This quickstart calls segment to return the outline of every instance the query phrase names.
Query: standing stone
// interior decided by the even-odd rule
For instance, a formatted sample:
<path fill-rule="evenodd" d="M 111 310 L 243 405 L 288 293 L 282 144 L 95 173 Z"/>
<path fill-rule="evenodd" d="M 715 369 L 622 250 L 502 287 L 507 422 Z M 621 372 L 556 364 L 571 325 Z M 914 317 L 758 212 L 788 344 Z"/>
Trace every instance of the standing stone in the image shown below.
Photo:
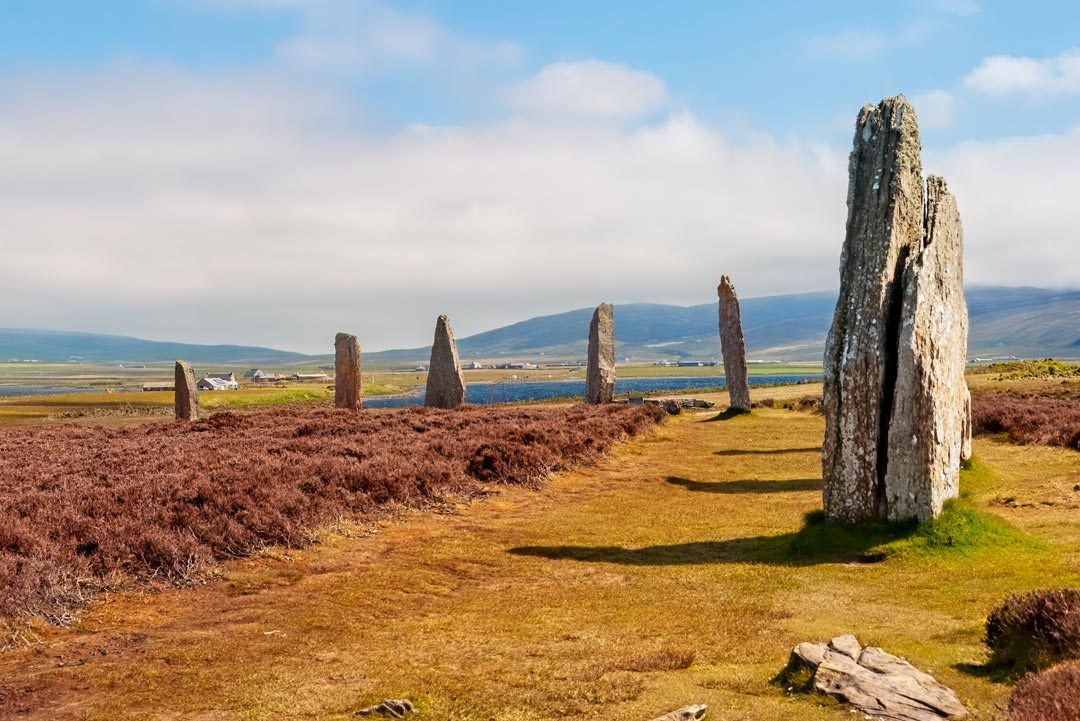
<path fill-rule="evenodd" d="M 343 333 L 338 333 L 335 338 L 335 406 L 339 408 L 358 410 L 361 406 L 360 398 L 362 385 L 360 355 L 360 347 L 356 336 Z"/>
<path fill-rule="evenodd" d="M 922 186 L 918 130 L 914 111 L 902 95 L 861 111 L 849 167 L 848 226 L 841 262 L 841 291 L 827 345 L 824 365 L 826 434 L 823 446 L 824 504 L 828 519 L 851 522 L 869 519 L 927 522 L 940 514 L 945 501 L 958 495 L 960 463 L 970 452 L 970 399 L 965 380 L 968 317 L 963 291 L 963 234 L 956 203 L 942 178 L 932 177 Z"/>
<path fill-rule="evenodd" d="M 174 402 L 175 418 L 179 420 L 195 421 L 199 416 L 199 404 L 197 384 L 193 368 L 186 362 L 179 360 L 175 364 Z"/>
<path fill-rule="evenodd" d="M 893 521 L 916 519 L 925 523 L 940 514 L 944 500 L 957 497 L 967 413 L 968 392 L 964 376 L 967 348 L 968 316 L 963 287 L 963 235 L 955 198 L 948 192 L 944 179 L 932 175 L 927 182 L 926 234 L 919 248 L 912 254 L 904 273 L 896 382 L 890 422 L 885 483 L 887 519 Z"/>
<path fill-rule="evenodd" d="M 426 389 L 425 406 L 449 409 L 456 408 L 464 404 L 466 391 L 455 341 L 447 315 L 440 315 L 437 321 L 431 354 Z"/>
<path fill-rule="evenodd" d="M 597 404 L 610 403 L 613 398 L 616 377 L 615 368 L 615 354 L 613 320 L 613 306 L 608 303 L 603 303 L 596 308 L 590 324 L 589 334 L 585 402 L 589 404 Z"/>
<path fill-rule="evenodd" d="M 748 412 L 751 410 L 751 402 L 744 339 L 739 302 L 734 288 L 728 276 L 724 275 L 718 288 L 719 306 L 719 332 L 725 371 L 725 379 L 732 409 Z"/>
<path fill-rule="evenodd" d="M 825 351 L 823 409 L 827 426 L 823 446 L 824 505 L 827 518 L 851 522 L 883 516 L 886 438 L 896 376 L 896 348 L 902 299 L 901 286 L 904 267 L 911 250 L 923 237 L 923 184 L 921 176 L 920 139 L 914 110 L 902 95 L 863 108 L 858 119 L 849 163 L 848 218 L 840 264 L 841 280 L 840 293 Z"/>

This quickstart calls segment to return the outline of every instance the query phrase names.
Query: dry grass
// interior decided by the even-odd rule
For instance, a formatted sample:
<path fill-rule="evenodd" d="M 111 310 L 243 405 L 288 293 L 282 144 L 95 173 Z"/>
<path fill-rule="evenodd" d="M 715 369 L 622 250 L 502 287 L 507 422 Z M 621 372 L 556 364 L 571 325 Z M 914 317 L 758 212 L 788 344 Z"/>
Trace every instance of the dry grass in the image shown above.
<path fill-rule="evenodd" d="M 1080 585 L 1080 535 L 1075 510 L 1058 497 L 1080 480 L 1074 452 L 976 439 L 976 452 L 995 472 L 975 480 L 971 502 L 1004 517 L 1043 544 L 943 556 L 910 555 L 870 564 L 816 557 L 785 560 L 779 550 L 803 527 L 804 514 L 820 506 L 821 417 L 784 410 L 764 410 L 720 422 L 707 422 L 716 412 L 675 417 L 653 437 L 631 441 L 592 468 L 557 475 L 541 492 L 507 487 L 491 498 L 440 514 L 406 512 L 368 536 L 326 535 L 318 548 L 230 563 L 222 579 L 203 588 L 115 599 L 90 611 L 77 630 L 38 629 L 44 643 L 4 655 L 0 671 L 10 713 L 24 707 L 28 719 L 348 719 L 356 709 L 389 697 L 411 697 L 426 718 L 444 720 L 648 719 L 688 703 L 708 702 L 713 720 L 823 721 L 842 717 L 829 702 L 790 696 L 770 683 L 796 642 L 853 632 L 860 640 L 906 657 L 954 688 L 981 721 L 1004 719 L 1010 687 L 987 679 L 982 634 L 987 612 L 1010 594 L 1041 587 Z M 815 390 L 804 386 L 770 393 L 797 399 Z M 1030 499 L 1031 503 L 1003 504 L 1003 497 Z"/>

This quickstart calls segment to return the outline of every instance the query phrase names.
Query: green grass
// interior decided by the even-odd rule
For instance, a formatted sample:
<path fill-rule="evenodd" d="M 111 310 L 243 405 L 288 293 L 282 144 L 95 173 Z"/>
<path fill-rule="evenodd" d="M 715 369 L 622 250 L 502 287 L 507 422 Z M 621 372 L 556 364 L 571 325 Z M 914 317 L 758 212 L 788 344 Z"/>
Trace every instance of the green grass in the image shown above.
<path fill-rule="evenodd" d="M 1035 378 L 1057 378 L 1080 377 L 1080 365 L 1067 363 L 1051 358 L 1041 360 L 992 363 L 972 372 L 982 374 L 997 374 L 997 380 L 1015 380 Z"/>
<path fill-rule="evenodd" d="M 817 510 L 807 514 L 805 526 L 790 540 L 786 550 L 793 562 L 876 562 L 892 559 L 938 561 L 989 553 L 1000 555 L 1014 552 L 1031 553 L 1049 552 L 1048 547 L 1025 534 L 1001 517 L 978 508 L 972 500 L 972 494 L 980 494 L 999 482 L 992 469 L 973 458 L 961 470 L 961 497 L 946 502 L 939 517 L 928 523 L 889 524 L 877 522 L 847 524 L 827 522 L 823 511 Z"/>

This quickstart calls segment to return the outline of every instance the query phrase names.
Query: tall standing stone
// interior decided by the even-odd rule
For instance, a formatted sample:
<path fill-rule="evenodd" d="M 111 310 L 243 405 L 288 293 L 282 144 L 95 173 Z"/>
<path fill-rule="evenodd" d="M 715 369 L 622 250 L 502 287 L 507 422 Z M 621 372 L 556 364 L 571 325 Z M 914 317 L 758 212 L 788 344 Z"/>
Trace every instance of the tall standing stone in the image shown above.
<path fill-rule="evenodd" d="M 725 379 L 732 409 L 749 412 L 751 408 L 751 402 L 744 339 L 739 302 L 734 288 L 728 276 L 724 275 L 718 287 L 719 309 L 719 332 L 725 372 Z"/>
<path fill-rule="evenodd" d="M 965 416 L 961 455 L 963 461 L 970 460 L 973 454 L 972 445 L 972 435 L 973 431 L 972 422 L 972 404 L 970 392 L 965 383 L 965 397 L 964 410 Z"/>
<path fill-rule="evenodd" d="M 197 384 L 193 368 L 186 361 L 179 360 L 175 362 L 174 381 L 174 403 L 175 419 L 193 421 L 199 418 L 199 404 Z"/>
<path fill-rule="evenodd" d="M 585 402 L 589 404 L 600 404 L 612 402 L 616 378 L 613 315 L 613 306 L 608 303 L 603 303 L 597 307 L 591 320 L 589 332 Z"/>
<path fill-rule="evenodd" d="M 455 341 L 447 315 L 440 315 L 437 321 L 431 354 L 426 389 L 425 406 L 449 409 L 456 408 L 464 404 L 466 390 Z"/>
<path fill-rule="evenodd" d="M 852 522 L 868 519 L 929 521 L 941 512 L 944 501 L 957 495 L 960 463 L 966 453 L 970 399 L 964 378 L 968 320 L 963 291 L 963 236 L 956 204 L 941 178 L 931 177 L 924 188 L 919 157 L 919 135 L 914 111 L 902 95 L 861 110 L 849 167 L 848 225 L 841 261 L 841 288 L 824 360 L 826 433 L 823 446 L 824 504 L 828 519 Z"/>
<path fill-rule="evenodd" d="M 902 95 L 863 108 L 857 121 L 852 154 L 849 159 L 848 220 L 840 264 L 841 280 L 840 293 L 825 351 L 823 409 L 827 426 L 823 446 L 824 505 L 828 518 L 852 522 L 882 516 L 885 445 L 896 374 L 895 351 L 901 302 L 900 287 L 904 266 L 913 246 L 921 240 L 923 232 L 923 184 L 921 175 L 920 138 L 914 110 Z"/>
<path fill-rule="evenodd" d="M 337 333 L 335 339 L 335 406 L 339 408 L 358 410 L 361 406 L 360 396 L 362 387 L 360 353 L 360 347 L 356 336 L 344 333 Z"/>
<path fill-rule="evenodd" d="M 886 518 L 891 521 L 917 519 L 924 523 L 940 515 L 944 501 L 959 494 L 959 474 L 967 416 L 968 392 L 964 376 L 966 365 L 968 316 L 963 287 L 963 234 L 956 202 L 942 178 L 932 176 L 928 179 L 924 237 L 904 270 L 900 331 L 897 349 L 897 374 L 890 419 L 885 487 Z"/>

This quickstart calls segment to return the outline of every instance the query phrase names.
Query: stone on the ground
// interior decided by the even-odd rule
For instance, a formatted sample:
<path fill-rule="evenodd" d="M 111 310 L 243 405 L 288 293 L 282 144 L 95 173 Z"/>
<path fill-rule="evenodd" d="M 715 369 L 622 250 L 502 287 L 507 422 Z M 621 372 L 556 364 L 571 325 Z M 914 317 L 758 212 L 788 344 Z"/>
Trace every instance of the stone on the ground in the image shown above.
<path fill-rule="evenodd" d="M 739 302 L 734 288 L 728 276 L 724 275 L 718 287 L 719 309 L 719 332 L 725 372 L 725 380 L 730 400 L 730 408 L 750 412 L 751 402 L 744 339 Z"/>
<path fill-rule="evenodd" d="M 707 712 L 707 706 L 703 704 L 697 705 L 686 706 L 666 714 L 653 720 L 654 721 L 698 721 L 704 718 Z"/>
<path fill-rule="evenodd" d="M 871 717 L 895 721 L 938 721 L 964 718 L 968 713 L 953 691 L 906 661 L 875 647 L 862 648 L 854 658 L 850 653 L 860 646 L 853 636 L 842 636 L 824 644 L 802 643 L 794 649 L 785 673 L 794 674 L 811 671 L 811 688 L 836 699 Z"/>
<path fill-rule="evenodd" d="M 613 397 L 616 377 L 615 370 L 615 354 L 613 316 L 613 305 L 603 302 L 595 311 L 589 328 L 585 402 L 591 404 L 611 403 Z"/>
<path fill-rule="evenodd" d="M 408 699 L 388 699 L 382 703 L 359 710 L 353 715 L 364 715 L 379 714 L 395 718 L 405 718 L 408 713 L 417 713 L 414 706 Z"/>
<path fill-rule="evenodd" d="M 194 371 L 190 365 L 184 361 L 178 360 L 175 364 L 174 403 L 175 419 L 193 421 L 199 418 L 199 402 L 197 384 Z"/>
<path fill-rule="evenodd" d="M 335 338 L 335 407 L 340 408 L 357 410 L 362 406 L 360 401 L 362 382 L 361 376 L 360 349 L 359 344 L 356 336 L 344 333 L 338 333 Z"/>
<path fill-rule="evenodd" d="M 904 271 L 900 330 L 897 348 L 897 368 L 888 439 L 885 491 L 886 518 L 890 521 L 918 520 L 925 523 L 940 515 L 944 501 L 957 496 L 967 417 L 967 388 L 964 376 L 967 350 L 968 316 L 963 287 L 963 235 L 956 203 L 942 178 L 932 176 L 927 180 L 926 234 L 910 256 Z"/>
<path fill-rule="evenodd" d="M 841 289 L 825 352 L 823 408 L 827 428 L 822 450 L 825 512 L 829 520 L 849 522 L 875 520 L 926 522 L 940 515 L 944 501 L 957 496 L 960 460 L 969 455 L 965 369 L 968 320 L 963 293 L 963 234 L 955 201 L 941 178 L 931 177 L 924 187 L 921 176 L 920 143 L 915 112 L 902 95 L 862 108 L 849 164 L 848 225 L 841 260 Z"/>
<path fill-rule="evenodd" d="M 895 336 L 901 303 L 900 288 L 904 263 L 911 249 L 923 236 L 923 185 L 921 173 L 920 138 L 915 113 L 903 95 L 863 107 L 857 122 L 853 150 L 849 159 L 848 222 L 840 263 L 841 288 L 824 355 L 824 413 L 827 427 L 823 445 L 824 505 L 828 519 L 852 522 L 879 517 L 882 494 L 884 439 L 895 374 Z"/>
<path fill-rule="evenodd" d="M 466 389 L 454 338 L 447 315 L 440 315 L 437 321 L 431 353 L 426 387 L 425 406 L 429 407 L 449 409 L 456 408 L 464 404 Z"/>
<path fill-rule="evenodd" d="M 828 650 L 838 652 L 848 656 L 854 660 L 859 658 L 862 648 L 854 635 L 848 634 L 831 639 L 827 645 Z"/>

